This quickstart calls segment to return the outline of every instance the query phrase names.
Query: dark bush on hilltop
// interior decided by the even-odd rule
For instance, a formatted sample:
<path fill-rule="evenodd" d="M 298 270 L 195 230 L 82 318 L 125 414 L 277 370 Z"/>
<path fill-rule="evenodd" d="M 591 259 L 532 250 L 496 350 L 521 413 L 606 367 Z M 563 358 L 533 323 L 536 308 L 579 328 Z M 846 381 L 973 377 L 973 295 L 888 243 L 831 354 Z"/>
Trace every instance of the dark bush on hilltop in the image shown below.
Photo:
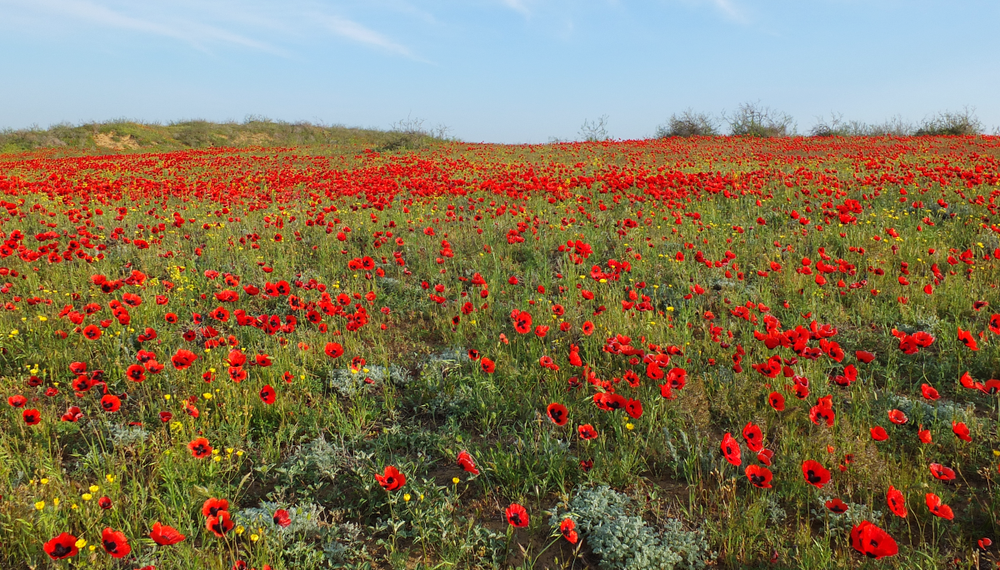
<path fill-rule="evenodd" d="M 944 135 L 957 136 L 969 136 L 981 134 L 983 130 L 983 125 L 975 114 L 974 109 L 966 108 L 959 112 L 952 112 L 946 111 L 924 121 L 914 134 L 918 136 L 940 136 Z"/>
<path fill-rule="evenodd" d="M 673 114 L 665 125 L 657 127 L 656 138 L 688 137 L 699 136 L 715 136 L 719 134 L 716 122 L 711 116 L 705 113 L 697 113 L 689 109 L 679 115 Z"/>
<path fill-rule="evenodd" d="M 759 103 L 746 102 L 740 105 L 738 109 L 730 116 L 723 115 L 729 125 L 732 136 L 744 136 L 764 138 L 790 136 L 795 134 L 795 124 L 793 118 L 789 115 L 771 108 L 763 106 Z"/>

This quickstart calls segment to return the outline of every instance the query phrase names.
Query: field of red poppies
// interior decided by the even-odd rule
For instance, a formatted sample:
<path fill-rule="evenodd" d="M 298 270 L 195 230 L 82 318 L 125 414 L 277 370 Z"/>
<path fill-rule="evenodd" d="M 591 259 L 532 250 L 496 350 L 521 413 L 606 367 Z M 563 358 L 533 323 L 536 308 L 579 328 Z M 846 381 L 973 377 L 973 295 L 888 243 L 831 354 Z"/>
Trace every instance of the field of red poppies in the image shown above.
<path fill-rule="evenodd" d="M 271 568 L 971 568 L 995 568 L 1000 510 L 1000 214 L 1000 137 L 729 138 L 513 146 L 442 144 L 411 152 L 334 154 L 326 147 L 227 149 L 75 156 L 46 151 L 0 157 L 0 461 L 0 568 Z"/>

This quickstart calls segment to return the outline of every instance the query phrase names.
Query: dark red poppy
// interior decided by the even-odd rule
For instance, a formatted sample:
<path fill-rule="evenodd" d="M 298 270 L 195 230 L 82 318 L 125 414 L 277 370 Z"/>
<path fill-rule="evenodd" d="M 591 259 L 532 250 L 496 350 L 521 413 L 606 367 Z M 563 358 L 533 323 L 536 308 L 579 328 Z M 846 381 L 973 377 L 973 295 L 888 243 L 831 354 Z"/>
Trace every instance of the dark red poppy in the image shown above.
<path fill-rule="evenodd" d="M 121 403 L 120 398 L 111 394 L 107 394 L 102 397 L 100 402 L 101 408 L 106 412 L 115 412 L 119 410 Z"/>
<path fill-rule="evenodd" d="M 768 397 L 768 402 L 771 407 L 775 410 L 779 412 L 785 410 L 785 399 L 783 395 L 777 392 L 771 392 Z"/>
<path fill-rule="evenodd" d="M 61 421 L 66 421 L 75 422 L 84 416 L 83 415 L 82 410 L 76 406 L 70 406 L 67 410 L 61 417 Z"/>
<path fill-rule="evenodd" d="M 825 505 L 827 509 L 836 514 L 842 514 L 848 510 L 848 505 L 844 503 L 841 499 L 837 498 L 833 498 L 833 499 L 826 501 Z"/>
<path fill-rule="evenodd" d="M 106 496 L 102 496 L 98 501 L 99 507 L 103 510 L 110 510 L 113 506 L 112 502 L 110 498 Z"/>
<path fill-rule="evenodd" d="M 529 517 L 525 508 L 521 505 L 513 502 L 505 511 L 506 518 L 510 525 L 514 527 L 527 527 L 529 523 Z"/>
<path fill-rule="evenodd" d="M 720 446 L 722 453 L 727 461 L 734 466 L 738 466 L 742 464 L 741 454 L 741 450 L 738 443 L 728 431 L 723 438 Z"/>
<path fill-rule="evenodd" d="M 480 357 L 480 353 L 478 350 L 474 349 L 469 349 L 468 353 L 468 357 L 473 361 L 477 361 Z"/>
<path fill-rule="evenodd" d="M 159 522 L 155 522 L 150 533 L 149 537 L 160 546 L 166 546 L 175 544 L 185 540 L 186 537 L 175 529 L 169 526 L 163 525 Z"/>
<path fill-rule="evenodd" d="M 463 468 L 463 470 L 473 475 L 479 475 L 480 473 L 468 451 L 464 450 L 458 454 L 457 462 L 459 466 Z"/>
<path fill-rule="evenodd" d="M 176 353 L 171 358 L 171 362 L 177 370 L 183 370 L 188 368 L 198 357 L 192 351 L 185 349 L 178 349 Z"/>
<path fill-rule="evenodd" d="M 586 424 L 578 426 L 578 431 L 579 437 L 583 440 L 592 440 L 598 438 L 598 433 L 594 427 L 590 424 Z"/>
<path fill-rule="evenodd" d="M 23 420 L 26 425 L 31 426 L 37 425 L 40 421 L 41 416 L 39 410 L 35 409 L 27 409 L 22 412 L 22 416 Z"/>
<path fill-rule="evenodd" d="M 745 469 L 745 473 L 751 484 L 759 488 L 772 488 L 771 482 L 773 477 L 772 472 L 765 467 L 754 465 L 750 465 Z"/>
<path fill-rule="evenodd" d="M 930 512 L 936 516 L 949 520 L 953 520 L 954 514 L 951 508 L 947 505 L 943 504 L 941 498 L 937 495 L 933 493 L 927 493 L 925 499 Z"/>
<path fill-rule="evenodd" d="M 108 527 L 102 531 L 102 544 L 106 552 L 115 558 L 123 558 L 131 552 L 131 548 L 125 536 L 122 532 L 114 530 Z"/>
<path fill-rule="evenodd" d="M 235 526 L 231 519 L 228 511 L 223 510 L 217 512 L 217 514 L 210 516 L 206 519 L 206 529 L 210 531 L 218 537 L 221 538 Z"/>
<path fill-rule="evenodd" d="M 280 527 L 286 527 L 290 526 L 291 522 L 290 516 L 288 511 L 284 509 L 277 509 L 273 515 L 272 520 L 274 524 Z"/>
<path fill-rule="evenodd" d="M 763 435 L 760 427 L 750 422 L 748 422 L 742 431 L 743 438 L 746 442 L 748 447 L 752 452 L 757 453 L 763 449 Z"/>
<path fill-rule="evenodd" d="M 943 481 L 951 481 L 956 478 L 956 474 L 954 470 L 937 463 L 932 463 L 929 467 L 932 475 L 936 478 Z"/>
<path fill-rule="evenodd" d="M 171 412 L 166 411 L 162 411 L 158 413 L 159 420 L 163 423 L 167 423 L 171 421 L 173 416 Z"/>
<path fill-rule="evenodd" d="M 390 465 L 385 467 L 384 473 L 382 475 L 376 474 L 375 477 L 379 484 L 388 491 L 393 491 L 398 489 L 405 485 L 406 479 L 405 475 L 399 472 L 396 467 Z"/>
<path fill-rule="evenodd" d="M 480 360 L 480 367 L 483 372 L 488 374 L 492 374 L 495 370 L 495 364 L 493 360 L 487 357 L 482 357 Z"/>
<path fill-rule="evenodd" d="M 905 498 L 901 491 L 890 485 L 887 494 L 887 505 L 893 513 L 902 518 L 906 517 L 908 513 L 905 504 Z"/>
<path fill-rule="evenodd" d="M 559 426 L 564 426 L 568 420 L 568 411 L 566 407 L 559 403 L 552 403 L 547 406 L 547 414 L 552 422 Z"/>
<path fill-rule="evenodd" d="M 259 394 L 261 401 L 265 404 L 269 405 L 274 403 L 276 399 L 276 394 L 274 389 L 270 385 L 266 385 L 260 389 Z"/>
<path fill-rule="evenodd" d="M 810 409 L 810 420 L 817 425 L 825 425 L 828 427 L 832 427 L 835 419 L 835 413 L 829 405 L 820 403 Z"/>
<path fill-rule="evenodd" d="M 66 532 L 64 532 L 43 544 L 43 550 L 54 560 L 65 559 L 74 556 L 79 553 L 76 545 L 77 537 Z"/>
<path fill-rule="evenodd" d="M 212 453 L 213 449 L 206 438 L 200 437 L 189 442 L 188 447 L 192 455 L 196 458 L 202 458 L 210 456 Z"/>
<path fill-rule="evenodd" d="M 884 428 L 880 426 L 876 426 L 870 429 L 872 439 L 879 442 L 888 440 L 888 434 Z"/>
<path fill-rule="evenodd" d="M 802 465 L 802 471 L 806 482 L 820 489 L 830 481 L 831 473 L 818 462 L 814 460 L 806 460 Z"/>
<path fill-rule="evenodd" d="M 525 311 L 521 311 L 515 308 L 511 313 L 511 317 L 516 331 L 521 334 L 527 334 L 531 332 L 533 319 L 531 314 Z"/>
<path fill-rule="evenodd" d="M 219 512 L 228 510 L 229 505 L 228 500 L 224 499 L 209 498 L 203 503 L 202 512 L 203 516 L 207 517 L 216 516 Z"/>
<path fill-rule="evenodd" d="M 853 527 L 850 536 L 852 547 L 861 554 L 877 560 L 887 556 L 892 556 L 898 554 L 898 547 L 895 541 L 882 529 L 866 520 Z"/>

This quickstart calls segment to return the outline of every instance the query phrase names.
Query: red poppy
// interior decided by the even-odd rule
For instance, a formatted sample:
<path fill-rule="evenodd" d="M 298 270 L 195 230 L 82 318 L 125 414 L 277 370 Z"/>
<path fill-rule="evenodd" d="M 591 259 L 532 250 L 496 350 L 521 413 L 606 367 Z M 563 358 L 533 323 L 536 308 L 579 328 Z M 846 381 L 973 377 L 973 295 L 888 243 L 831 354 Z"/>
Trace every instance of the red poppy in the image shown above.
<path fill-rule="evenodd" d="M 767 449 L 763 449 L 758 452 L 757 457 L 758 461 L 767 466 L 771 465 L 774 454 L 772 450 Z"/>
<path fill-rule="evenodd" d="M 526 334 L 531 332 L 532 323 L 533 319 L 531 314 L 525 311 L 521 311 L 517 309 L 514 309 L 511 314 L 515 329 L 519 334 Z"/>
<path fill-rule="evenodd" d="M 284 509 L 277 509 L 272 517 L 273 523 L 278 526 L 284 528 L 290 526 L 291 522 L 290 515 L 288 511 Z"/>
<path fill-rule="evenodd" d="M 872 439 L 879 442 L 888 440 L 888 434 L 884 428 L 880 426 L 876 426 L 870 429 Z"/>
<path fill-rule="evenodd" d="M 929 400 L 939 400 L 939 393 L 936 389 L 929 385 L 924 382 L 921 386 L 921 390 L 923 397 Z"/>
<path fill-rule="evenodd" d="M 890 421 L 895 424 L 900 425 L 907 423 L 908 419 L 906 415 L 901 411 L 897 409 L 893 409 L 888 412 L 888 416 Z"/>
<path fill-rule="evenodd" d="M 985 551 L 991 546 L 993 542 L 990 538 L 985 537 L 976 542 L 980 550 Z"/>
<path fill-rule="evenodd" d="M 818 462 L 814 460 L 806 460 L 802 465 L 802 471 L 806 482 L 814 486 L 819 489 L 822 489 L 824 485 L 830 481 L 831 473 Z"/>
<path fill-rule="evenodd" d="M 560 532 L 565 539 L 572 544 L 577 544 L 579 536 L 575 528 L 575 523 L 572 519 L 567 517 L 560 523 Z"/>
<path fill-rule="evenodd" d="M 114 530 L 110 528 L 105 528 L 102 532 L 102 544 L 106 552 L 115 558 L 122 558 L 126 556 L 131 552 L 131 548 L 125 536 L 122 532 Z"/>
<path fill-rule="evenodd" d="M 872 362 L 876 356 L 872 353 L 867 351 L 859 350 L 856 353 L 856 358 L 861 362 L 866 364 Z"/>
<path fill-rule="evenodd" d="M 828 403 L 822 403 L 823 398 L 820 403 L 810 409 L 810 420 L 817 425 L 822 425 L 825 423 L 827 427 L 832 427 L 835 419 L 835 413 Z"/>
<path fill-rule="evenodd" d="M 631 418 L 636 419 L 640 418 L 642 416 L 643 410 L 641 401 L 636 399 L 628 399 L 624 407 L 625 411 Z"/>
<path fill-rule="evenodd" d="M 753 452 L 757 453 L 763 449 L 763 439 L 762 432 L 760 427 L 748 421 L 742 432 L 743 437 L 746 442 L 749 449 Z"/>
<path fill-rule="evenodd" d="M 66 532 L 64 532 L 43 544 L 43 550 L 54 560 L 65 559 L 74 556 L 78 553 L 78 548 L 76 547 L 77 537 Z"/>
<path fill-rule="evenodd" d="M 266 385 L 260 389 L 259 394 L 261 401 L 265 404 L 269 405 L 274 403 L 276 399 L 276 394 L 274 389 L 270 385 Z"/>
<path fill-rule="evenodd" d="M 932 475 L 936 478 L 943 481 L 953 481 L 956 477 L 956 472 L 952 469 L 936 463 L 932 463 L 929 467 Z"/>
<path fill-rule="evenodd" d="M 918 429 L 918 437 L 923 444 L 928 444 L 932 442 L 932 436 L 930 431 L 924 429 L 921 424 Z"/>
<path fill-rule="evenodd" d="M 521 505 L 513 502 L 505 511 L 506 518 L 510 525 L 514 527 L 527 527 L 529 523 L 529 517 L 525 508 Z"/>
<path fill-rule="evenodd" d="M 8 398 L 8 404 L 15 408 L 21 408 L 27 404 L 27 398 L 22 395 L 15 395 Z"/>
<path fill-rule="evenodd" d="M 594 332 L 595 328 L 595 324 L 588 320 L 584 322 L 581 328 L 581 332 L 586 336 L 590 336 Z"/>
<path fill-rule="evenodd" d="M 566 407 L 559 403 L 552 403 L 547 406 L 547 414 L 551 421 L 557 425 L 562 426 L 566 424 L 568 420 L 568 411 Z"/>
<path fill-rule="evenodd" d="M 97 340 L 101 337 L 103 333 L 100 328 L 92 324 L 85 327 L 82 332 L 85 337 L 90 340 Z"/>
<path fill-rule="evenodd" d="M 385 467 L 384 474 L 380 475 L 376 473 L 375 477 L 379 484 L 387 491 L 393 491 L 398 489 L 405 485 L 406 479 L 405 475 L 399 472 L 396 467 L 390 465 Z"/>
<path fill-rule="evenodd" d="M 973 441 L 970 435 L 970 430 L 964 422 L 957 422 L 953 421 L 953 431 L 958 438 L 964 441 L 969 442 Z"/>
<path fill-rule="evenodd" d="M 206 520 L 206 529 L 210 531 L 218 537 L 221 538 L 235 526 L 231 519 L 229 512 L 224 510 L 220 510 L 214 515 L 209 516 Z"/>
<path fill-rule="evenodd" d="M 171 361 L 174 367 L 178 370 L 183 370 L 188 368 L 198 357 L 192 351 L 185 349 L 178 349 L 176 353 L 171 357 Z"/>
<path fill-rule="evenodd" d="M 742 464 L 741 454 L 741 450 L 738 443 L 728 431 L 723 438 L 720 447 L 725 459 L 734 466 L 738 466 Z"/>
<path fill-rule="evenodd" d="M 1000 335 L 1000 314 L 992 314 L 989 321 L 988 327 L 991 332 L 995 334 Z"/>
<path fill-rule="evenodd" d="M 967 346 L 970 350 L 974 351 L 978 351 L 979 349 L 978 345 L 974 337 L 970 331 L 962 330 L 959 326 L 957 336 L 958 340 Z"/>
<path fill-rule="evenodd" d="M 120 399 L 116 396 L 109 394 L 105 394 L 102 398 L 100 402 L 101 408 L 106 412 L 114 412 L 119 411 L 121 403 Z"/>
<path fill-rule="evenodd" d="M 591 424 L 585 424 L 578 427 L 578 431 L 579 437 L 583 440 L 592 440 L 598 438 L 598 433 L 595 429 Z"/>
<path fill-rule="evenodd" d="M 926 503 L 932 514 L 947 520 L 953 520 L 954 516 L 952 509 L 947 505 L 943 504 L 941 499 L 938 495 L 931 493 L 926 493 Z"/>
<path fill-rule="evenodd" d="M 196 458 L 202 458 L 210 456 L 212 453 L 213 449 L 206 438 L 200 437 L 189 442 L 188 447 L 192 455 Z"/>
<path fill-rule="evenodd" d="M 113 506 L 112 502 L 110 498 L 106 496 L 102 496 L 98 501 L 99 507 L 103 510 L 110 510 Z"/>
<path fill-rule="evenodd" d="M 146 378 L 145 374 L 146 370 L 142 365 L 137 364 L 133 364 L 128 367 L 126 371 L 126 376 L 131 380 L 135 382 L 143 382 Z"/>
<path fill-rule="evenodd" d="M 150 538 L 160 546 L 166 546 L 175 544 L 185 540 L 186 537 L 175 529 L 169 526 L 163 525 L 159 522 L 155 522 L 149 535 Z"/>
<path fill-rule="evenodd" d="M 898 554 L 898 547 L 894 539 L 883 530 L 869 521 L 865 520 L 858 525 L 853 527 L 850 536 L 852 547 L 861 554 L 877 560 L 887 556 L 892 556 Z"/>
<path fill-rule="evenodd" d="M 901 491 L 890 485 L 887 494 L 887 504 L 891 511 L 899 517 L 904 518 L 907 516 L 907 510 L 905 504 L 905 498 Z"/>
<path fill-rule="evenodd" d="M 70 406 L 67 410 L 61 417 L 61 421 L 66 421 L 75 422 L 82 418 L 83 416 L 82 410 L 76 406 Z"/>
<path fill-rule="evenodd" d="M 203 516 L 208 517 L 215 516 L 222 511 L 228 511 L 229 505 L 228 500 L 224 499 L 209 498 L 203 503 L 202 512 Z"/>
<path fill-rule="evenodd" d="M 480 367 L 483 372 L 488 374 L 492 374 L 495 370 L 495 365 L 494 361 L 487 357 L 482 357 L 480 360 Z"/>
<path fill-rule="evenodd" d="M 472 457 L 467 450 L 463 450 L 458 455 L 457 461 L 459 466 L 463 468 L 463 470 L 474 475 L 479 475 L 480 473 L 474 462 Z"/>
<path fill-rule="evenodd" d="M 842 514 L 848 510 L 848 505 L 844 503 L 841 499 L 837 498 L 833 498 L 833 499 L 826 501 L 825 505 L 827 509 L 836 514 Z"/>
<path fill-rule="evenodd" d="M 783 395 L 777 392 L 771 392 L 768 397 L 768 402 L 771 407 L 776 411 L 783 411 L 785 408 L 785 399 Z"/>
<path fill-rule="evenodd" d="M 758 488 L 772 488 L 771 482 L 773 477 L 772 472 L 765 467 L 755 465 L 751 465 L 746 468 L 745 473 L 751 483 Z"/>

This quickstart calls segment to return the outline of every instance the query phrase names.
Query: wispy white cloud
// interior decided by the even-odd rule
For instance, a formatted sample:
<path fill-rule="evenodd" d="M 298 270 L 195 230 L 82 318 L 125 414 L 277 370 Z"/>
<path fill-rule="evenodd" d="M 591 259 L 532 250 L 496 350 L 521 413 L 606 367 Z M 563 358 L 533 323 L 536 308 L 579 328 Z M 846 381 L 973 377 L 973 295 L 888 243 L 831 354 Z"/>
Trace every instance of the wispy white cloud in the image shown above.
<path fill-rule="evenodd" d="M 727 18 L 742 23 L 747 23 L 747 16 L 744 11 L 740 8 L 731 0 L 709 0 L 712 5 Z"/>
<path fill-rule="evenodd" d="M 531 17 L 531 11 L 526 4 L 524 0 L 501 0 L 504 5 L 513 10 L 521 14 L 526 17 Z"/>
<path fill-rule="evenodd" d="M 355 21 L 335 16 L 318 16 L 324 27 L 335 34 L 351 41 L 414 59 L 413 55 L 408 48 L 373 30 Z"/>

